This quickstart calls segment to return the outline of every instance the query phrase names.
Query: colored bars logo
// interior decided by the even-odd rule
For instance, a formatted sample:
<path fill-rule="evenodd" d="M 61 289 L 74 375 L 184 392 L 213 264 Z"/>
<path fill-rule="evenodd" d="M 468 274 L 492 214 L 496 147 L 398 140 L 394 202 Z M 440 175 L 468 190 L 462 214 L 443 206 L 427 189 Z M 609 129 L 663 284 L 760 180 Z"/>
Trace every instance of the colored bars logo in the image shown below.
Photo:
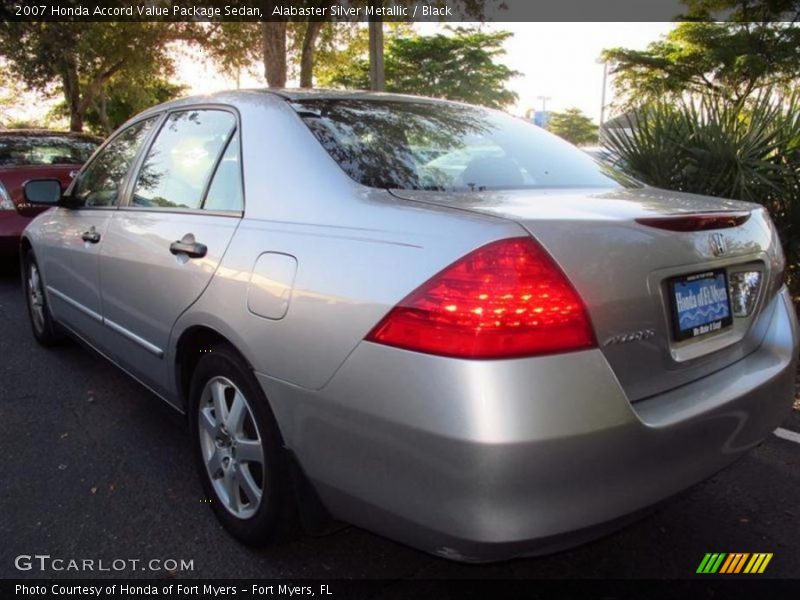
<path fill-rule="evenodd" d="M 697 569 L 696 573 L 701 574 L 737 574 L 741 573 L 750 574 L 762 574 L 773 557 L 773 553 L 707 553 Z"/>

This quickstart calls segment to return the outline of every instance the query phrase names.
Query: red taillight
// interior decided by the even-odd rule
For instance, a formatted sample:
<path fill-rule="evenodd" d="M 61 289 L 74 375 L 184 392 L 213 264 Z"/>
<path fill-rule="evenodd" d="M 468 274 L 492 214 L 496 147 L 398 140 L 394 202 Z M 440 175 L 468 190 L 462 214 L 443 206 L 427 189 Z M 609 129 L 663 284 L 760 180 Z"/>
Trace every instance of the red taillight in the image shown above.
<path fill-rule="evenodd" d="M 595 345 L 591 324 L 583 302 L 566 277 L 546 252 L 531 237 L 507 239 L 491 243 L 472 252 L 437 274 L 394 307 L 368 335 L 365 340 L 416 351 L 445 356 L 479 359 L 505 358 L 565 352 L 589 348 Z"/>

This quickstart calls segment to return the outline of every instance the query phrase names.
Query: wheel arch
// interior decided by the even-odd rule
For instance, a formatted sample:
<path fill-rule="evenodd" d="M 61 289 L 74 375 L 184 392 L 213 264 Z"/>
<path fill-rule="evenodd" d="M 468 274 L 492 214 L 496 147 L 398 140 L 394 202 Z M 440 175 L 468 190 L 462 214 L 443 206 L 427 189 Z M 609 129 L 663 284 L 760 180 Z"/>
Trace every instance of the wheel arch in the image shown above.
<path fill-rule="evenodd" d="M 248 369 L 253 370 L 253 366 L 231 340 L 214 328 L 207 325 L 192 325 L 182 331 L 176 344 L 174 366 L 174 370 L 179 402 L 185 411 L 188 407 L 188 398 L 192 375 L 201 357 L 212 348 L 219 345 L 226 345 L 241 359 Z"/>
<path fill-rule="evenodd" d="M 20 239 L 19 249 L 20 249 L 18 257 L 20 268 L 20 272 L 23 273 L 25 264 L 24 266 L 25 257 L 32 249 L 32 245 L 30 241 L 24 234 Z"/>
<path fill-rule="evenodd" d="M 193 372 L 204 352 L 217 345 L 224 344 L 234 352 L 250 370 L 254 370 L 252 364 L 229 338 L 216 329 L 208 325 L 191 325 L 181 332 L 175 348 L 175 374 L 179 401 L 188 414 L 188 394 Z M 290 448 L 284 447 L 290 471 L 290 483 L 301 525 L 306 532 L 316 535 L 320 535 L 338 530 L 344 526 L 333 518 L 322 502 L 295 455 Z M 281 445 L 285 444 L 280 422 L 275 421 L 281 440 Z"/>

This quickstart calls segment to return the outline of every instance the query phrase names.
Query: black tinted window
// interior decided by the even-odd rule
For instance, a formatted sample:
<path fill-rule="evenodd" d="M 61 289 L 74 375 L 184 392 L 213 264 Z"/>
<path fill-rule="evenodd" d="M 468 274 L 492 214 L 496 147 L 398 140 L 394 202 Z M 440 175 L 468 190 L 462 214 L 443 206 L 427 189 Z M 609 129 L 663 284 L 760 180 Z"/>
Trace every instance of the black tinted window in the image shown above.
<path fill-rule="evenodd" d="M 196 209 L 202 206 L 203 194 L 219 157 L 234 130 L 236 122 L 234 115 L 228 112 L 217 110 L 190 110 L 171 114 L 162 127 L 147 155 L 138 176 L 133 198 L 133 206 L 171 208 L 185 208 Z"/>
<path fill-rule="evenodd" d="M 86 162 L 99 144 L 95 140 L 76 136 L 56 135 L 28 135 L 15 133 L 6 135 L 0 134 L 0 167 L 15 166 L 44 165 L 81 165 Z"/>
<path fill-rule="evenodd" d="M 114 206 L 118 204 L 120 188 L 140 146 L 157 119 L 152 118 L 130 126 L 115 137 L 95 158 L 81 175 L 72 194 L 77 201 L 85 206 Z"/>
<path fill-rule="evenodd" d="M 609 187 L 629 183 L 609 169 L 602 167 L 579 149 L 523 120 L 498 112 L 457 104 L 376 100 L 327 99 L 297 102 L 293 106 L 318 140 L 348 175 L 362 184 L 374 187 L 423 190 L 450 191 L 564 187 Z"/>
<path fill-rule="evenodd" d="M 243 211 L 243 196 L 241 176 L 241 168 L 239 158 L 239 136 L 237 132 L 230 140 L 218 165 L 203 205 L 203 209 L 216 210 Z"/>

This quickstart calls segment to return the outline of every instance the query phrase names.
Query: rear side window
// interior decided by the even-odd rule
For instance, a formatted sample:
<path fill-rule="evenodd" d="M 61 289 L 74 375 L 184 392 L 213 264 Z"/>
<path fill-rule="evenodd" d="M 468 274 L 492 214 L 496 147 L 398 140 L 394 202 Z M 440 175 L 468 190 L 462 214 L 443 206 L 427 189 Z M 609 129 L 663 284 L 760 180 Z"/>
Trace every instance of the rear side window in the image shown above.
<path fill-rule="evenodd" d="M 108 143 L 82 173 L 72 192 L 73 198 L 80 204 L 87 207 L 105 207 L 116 206 L 119 201 L 120 188 L 128 172 L 140 146 L 158 118 L 151 118 L 132 125 L 124 130 Z"/>
<path fill-rule="evenodd" d="M 572 187 L 613 187 L 638 185 L 611 169 L 600 165 L 583 152 L 559 138 L 526 121 L 503 113 L 460 104 L 370 99 L 307 99 L 292 104 L 298 114 L 320 143 L 350 177 L 370 187 L 451 192 Z"/>
<path fill-rule="evenodd" d="M 198 209 L 202 207 L 204 195 L 220 156 L 228 144 L 235 130 L 236 120 L 233 114 L 223 110 L 202 109 L 184 111 L 170 114 L 160 130 L 145 159 L 137 178 L 132 199 L 132 206 L 156 208 Z"/>
<path fill-rule="evenodd" d="M 221 159 L 218 164 L 203 205 L 203 209 L 226 211 L 243 211 L 243 195 L 241 175 L 241 167 L 239 155 L 239 136 L 237 131 L 231 138 Z"/>

